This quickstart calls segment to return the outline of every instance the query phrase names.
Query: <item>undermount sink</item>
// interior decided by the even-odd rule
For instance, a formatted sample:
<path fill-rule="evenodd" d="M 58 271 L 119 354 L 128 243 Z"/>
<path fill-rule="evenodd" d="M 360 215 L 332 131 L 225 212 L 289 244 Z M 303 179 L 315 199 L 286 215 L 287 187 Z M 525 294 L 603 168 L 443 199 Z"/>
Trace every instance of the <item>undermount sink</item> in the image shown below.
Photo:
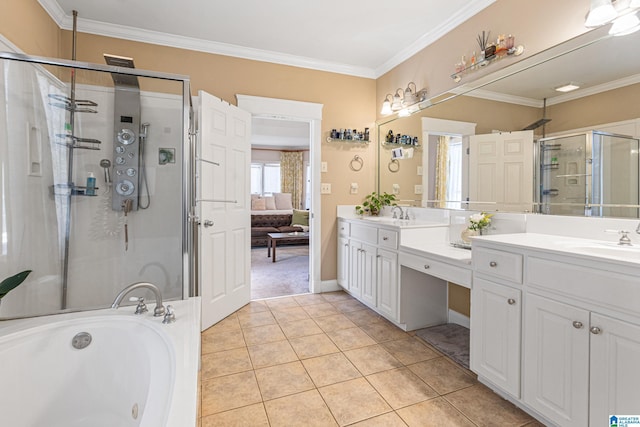
<path fill-rule="evenodd" d="M 364 216 L 359 219 L 366 222 L 374 222 L 380 224 L 388 225 L 400 228 L 412 228 L 429 227 L 444 226 L 448 225 L 448 224 L 431 221 L 417 220 L 413 219 L 407 220 L 403 219 L 399 219 L 387 216 Z"/>
<path fill-rule="evenodd" d="M 616 258 L 640 261 L 640 246 L 628 245 L 620 245 L 614 242 L 600 242 L 592 241 L 583 243 L 572 242 L 564 245 L 566 248 L 579 253 L 590 255 Z"/>

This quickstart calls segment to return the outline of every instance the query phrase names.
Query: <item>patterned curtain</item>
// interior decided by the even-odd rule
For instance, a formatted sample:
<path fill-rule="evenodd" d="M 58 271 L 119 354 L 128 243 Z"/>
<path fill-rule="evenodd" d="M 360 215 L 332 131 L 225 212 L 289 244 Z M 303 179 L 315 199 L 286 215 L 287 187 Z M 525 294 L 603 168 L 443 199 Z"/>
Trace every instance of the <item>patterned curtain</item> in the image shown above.
<path fill-rule="evenodd" d="M 447 191 L 447 172 L 448 158 L 449 144 L 450 136 L 439 136 L 436 152 L 436 167 L 435 190 L 435 198 L 437 201 L 435 206 L 443 208 L 446 207 Z"/>
<path fill-rule="evenodd" d="M 281 152 L 281 191 L 284 193 L 292 193 L 292 204 L 295 209 L 301 209 L 303 192 L 304 187 L 303 178 L 304 170 L 303 155 L 303 151 L 298 151 L 294 152 Z"/>

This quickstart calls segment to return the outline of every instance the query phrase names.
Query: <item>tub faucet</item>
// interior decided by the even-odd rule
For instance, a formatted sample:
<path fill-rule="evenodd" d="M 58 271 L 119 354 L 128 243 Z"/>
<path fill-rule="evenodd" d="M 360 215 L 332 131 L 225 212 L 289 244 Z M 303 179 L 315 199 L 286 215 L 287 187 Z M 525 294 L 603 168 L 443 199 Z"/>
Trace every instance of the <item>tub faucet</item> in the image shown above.
<path fill-rule="evenodd" d="M 130 285 L 124 288 L 116 297 L 111 307 L 117 309 L 124 298 L 128 293 L 134 290 L 144 288 L 150 289 L 155 295 L 156 301 L 156 306 L 154 310 L 154 316 L 158 317 L 165 314 L 165 308 L 163 305 L 162 298 L 159 289 L 154 285 L 150 283 L 146 282 L 139 282 Z"/>

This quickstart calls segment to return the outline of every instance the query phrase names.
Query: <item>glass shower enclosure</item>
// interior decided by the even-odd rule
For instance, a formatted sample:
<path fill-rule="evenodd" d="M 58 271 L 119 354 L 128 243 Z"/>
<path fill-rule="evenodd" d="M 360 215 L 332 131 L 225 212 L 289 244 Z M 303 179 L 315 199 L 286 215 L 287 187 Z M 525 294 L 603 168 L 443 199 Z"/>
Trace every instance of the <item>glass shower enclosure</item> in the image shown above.
<path fill-rule="evenodd" d="M 0 318 L 21 317 L 109 307 L 120 290 L 134 282 L 149 282 L 158 286 L 166 300 L 188 297 L 190 236 L 187 218 L 191 202 L 189 129 L 192 115 L 188 77 L 133 69 L 133 63 L 115 66 L 33 57 L 12 53 L 0 53 L 0 267 L 0 281 L 21 271 L 32 270 L 27 280 L 0 300 Z"/>
<path fill-rule="evenodd" d="M 537 147 L 538 164 L 536 181 L 539 212 L 544 214 L 636 218 L 640 217 L 638 207 L 640 203 L 639 182 L 639 140 L 628 136 L 595 131 L 545 138 L 538 140 Z"/>

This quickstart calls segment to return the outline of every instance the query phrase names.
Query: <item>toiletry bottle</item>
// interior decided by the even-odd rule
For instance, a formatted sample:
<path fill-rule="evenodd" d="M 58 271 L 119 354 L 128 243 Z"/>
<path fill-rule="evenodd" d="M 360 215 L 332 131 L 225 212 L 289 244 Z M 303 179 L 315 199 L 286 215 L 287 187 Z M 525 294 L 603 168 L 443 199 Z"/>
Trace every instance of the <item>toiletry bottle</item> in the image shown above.
<path fill-rule="evenodd" d="M 89 172 L 87 179 L 85 193 L 85 195 L 90 196 L 95 196 L 96 184 L 96 179 L 93 173 Z"/>

